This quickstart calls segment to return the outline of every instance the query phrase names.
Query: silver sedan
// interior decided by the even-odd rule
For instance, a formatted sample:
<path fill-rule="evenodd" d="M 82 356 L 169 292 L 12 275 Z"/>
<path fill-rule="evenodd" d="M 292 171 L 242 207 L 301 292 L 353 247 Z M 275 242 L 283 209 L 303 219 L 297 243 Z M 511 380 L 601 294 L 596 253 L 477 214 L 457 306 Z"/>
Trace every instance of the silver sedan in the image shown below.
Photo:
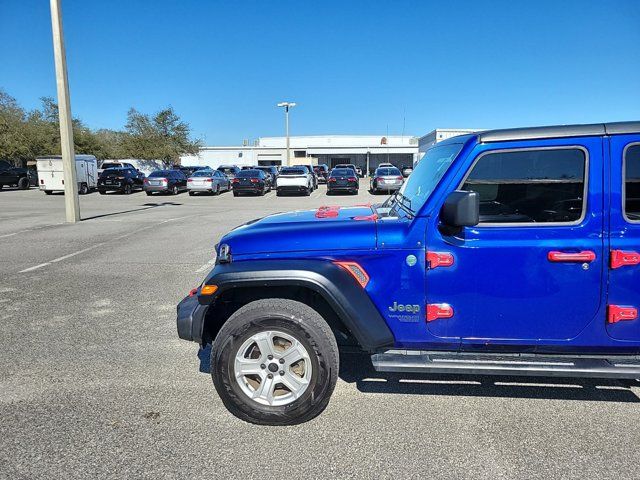
<path fill-rule="evenodd" d="M 395 167 L 378 167 L 376 170 L 370 181 L 370 190 L 373 194 L 380 192 L 389 192 L 398 190 L 404 184 L 404 178 L 400 170 Z"/>
<path fill-rule="evenodd" d="M 217 170 L 207 170 L 195 171 L 188 179 L 187 184 L 187 188 L 191 197 L 197 193 L 212 193 L 217 195 L 223 191 L 227 191 L 231 190 L 231 183 L 228 177 L 223 173 Z"/>

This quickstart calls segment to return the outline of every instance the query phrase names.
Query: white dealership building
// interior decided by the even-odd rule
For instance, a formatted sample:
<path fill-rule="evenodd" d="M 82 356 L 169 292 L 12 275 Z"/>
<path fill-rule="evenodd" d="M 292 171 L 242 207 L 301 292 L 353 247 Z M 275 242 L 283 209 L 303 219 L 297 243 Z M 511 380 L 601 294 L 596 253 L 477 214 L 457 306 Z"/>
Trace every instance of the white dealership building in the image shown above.
<path fill-rule="evenodd" d="M 421 137 L 393 135 L 336 135 L 294 136 L 290 137 L 290 165 L 311 165 L 326 164 L 331 168 L 338 164 L 349 163 L 361 167 L 363 171 L 372 173 L 380 163 L 391 163 L 399 168 L 415 165 L 422 157 L 427 149 L 436 143 L 451 137 L 477 131 L 468 129 L 436 129 Z M 209 146 L 201 148 L 197 155 L 181 156 L 181 165 L 218 167 L 222 165 L 250 166 L 255 165 L 271 165 L 286 166 L 286 137 L 261 137 L 252 143 L 245 141 L 243 146 Z"/>
<path fill-rule="evenodd" d="M 410 136 L 358 135 L 324 135 L 320 136 L 290 136 L 290 164 L 325 164 L 331 167 L 343 163 L 353 163 L 364 170 L 373 171 L 380 163 L 390 162 L 398 167 L 411 166 L 419 160 L 418 137 Z M 181 164 L 186 165 L 201 165 L 216 168 L 222 165 L 286 165 L 286 137 L 261 137 L 250 145 L 236 146 L 215 146 L 203 147 L 198 154 L 181 157 Z"/>

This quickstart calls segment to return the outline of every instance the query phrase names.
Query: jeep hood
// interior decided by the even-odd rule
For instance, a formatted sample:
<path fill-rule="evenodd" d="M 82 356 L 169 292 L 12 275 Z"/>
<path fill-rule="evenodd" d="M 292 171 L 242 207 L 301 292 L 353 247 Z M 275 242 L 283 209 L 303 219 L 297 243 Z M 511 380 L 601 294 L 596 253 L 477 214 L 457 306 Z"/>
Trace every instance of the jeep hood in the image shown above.
<path fill-rule="evenodd" d="M 358 249 L 376 249 L 376 223 L 370 206 L 357 206 L 355 207 L 321 207 L 316 210 L 302 210 L 276 214 L 249 222 L 236 228 L 223 237 L 219 244 L 229 244 L 232 256 L 248 254 L 305 251 L 328 251 Z"/>

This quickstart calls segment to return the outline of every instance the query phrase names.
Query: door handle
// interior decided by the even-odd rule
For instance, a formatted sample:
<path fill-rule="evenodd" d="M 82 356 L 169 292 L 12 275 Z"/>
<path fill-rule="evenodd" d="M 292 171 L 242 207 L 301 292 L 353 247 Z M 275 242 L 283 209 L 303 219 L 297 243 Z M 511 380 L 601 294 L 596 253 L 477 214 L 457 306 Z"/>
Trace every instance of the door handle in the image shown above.
<path fill-rule="evenodd" d="M 586 250 L 581 251 L 573 253 L 557 251 L 548 251 L 548 260 L 551 262 L 559 262 L 570 263 L 574 262 L 579 263 L 592 262 L 596 259 L 596 255 L 594 251 Z"/>

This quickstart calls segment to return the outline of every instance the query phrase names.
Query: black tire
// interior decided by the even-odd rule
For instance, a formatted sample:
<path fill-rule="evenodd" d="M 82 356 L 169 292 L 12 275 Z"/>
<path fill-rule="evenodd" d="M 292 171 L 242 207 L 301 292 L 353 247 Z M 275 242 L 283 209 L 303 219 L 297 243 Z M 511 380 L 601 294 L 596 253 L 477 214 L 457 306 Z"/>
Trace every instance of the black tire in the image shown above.
<path fill-rule="evenodd" d="M 276 189 L 276 196 L 278 197 L 282 196 L 282 192 L 280 190 Z"/>
<path fill-rule="evenodd" d="M 101 195 L 106 195 L 107 192 L 102 190 L 100 190 L 99 193 Z"/>
<path fill-rule="evenodd" d="M 234 197 L 238 197 L 239 196 L 239 192 L 235 191 L 234 190 L 233 195 Z"/>
<path fill-rule="evenodd" d="M 51 195 L 53 192 L 50 190 L 44 190 L 44 193 L 47 195 Z"/>
<path fill-rule="evenodd" d="M 174 185 L 171 190 L 171 195 L 177 195 L 179 194 L 179 190 L 177 185 Z"/>
<path fill-rule="evenodd" d="M 87 185 L 84 183 L 83 182 L 80 186 L 78 193 L 80 195 L 85 195 L 87 194 L 89 190 Z"/>
<path fill-rule="evenodd" d="M 189 196 L 194 196 L 195 194 L 195 192 L 191 191 L 188 192 Z"/>
<path fill-rule="evenodd" d="M 145 192 L 147 196 L 152 196 L 153 194 L 153 192 L 147 191 Z"/>
<path fill-rule="evenodd" d="M 23 177 L 19 179 L 18 184 L 18 188 L 22 190 L 24 190 L 29 189 L 30 185 L 29 180 L 27 177 Z"/>
<path fill-rule="evenodd" d="M 247 422 L 264 425 L 292 425 L 306 422 L 317 416 L 326 408 L 335 387 L 339 370 L 339 355 L 336 340 L 329 326 L 319 313 L 303 303 L 286 299 L 265 299 L 252 302 L 242 307 L 233 314 L 223 326 L 213 342 L 211 354 L 211 372 L 214 385 L 223 403 L 232 414 Z M 234 362 L 237 351 L 248 338 L 255 334 L 267 330 L 276 330 L 295 337 L 307 350 L 311 362 L 312 372 L 308 387 L 299 398 L 284 406 L 263 405 L 252 400 L 242 390 L 234 376 Z"/>
<path fill-rule="evenodd" d="M 215 191 L 213 192 L 215 196 L 221 195 L 220 194 L 220 187 L 221 186 L 217 185 Z"/>
<path fill-rule="evenodd" d="M 264 196 L 266 193 L 266 187 L 262 187 L 264 188 L 259 192 L 259 196 Z"/>
<path fill-rule="evenodd" d="M 130 195 L 132 193 L 132 189 L 131 185 L 127 184 L 128 185 L 125 185 L 123 192 L 126 195 Z"/>
<path fill-rule="evenodd" d="M 305 192 L 305 196 L 310 196 L 312 192 L 312 186 L 311 188 L 307 188 Z"/>

